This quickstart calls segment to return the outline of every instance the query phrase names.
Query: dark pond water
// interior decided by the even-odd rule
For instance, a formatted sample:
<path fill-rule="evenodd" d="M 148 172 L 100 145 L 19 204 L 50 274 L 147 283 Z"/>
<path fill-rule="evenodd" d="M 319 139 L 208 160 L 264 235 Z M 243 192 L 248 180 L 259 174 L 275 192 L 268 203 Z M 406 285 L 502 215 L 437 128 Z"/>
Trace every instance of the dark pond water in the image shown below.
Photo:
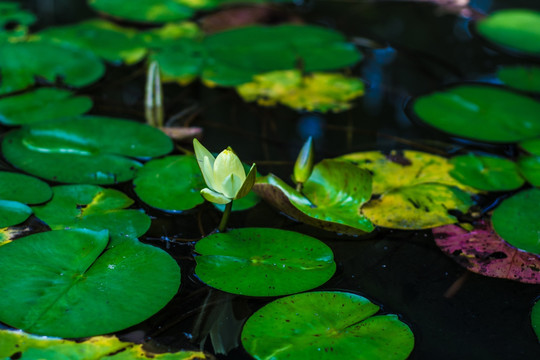
<path fill-rule="evenodd" d="M 406 114 L 406 104 L 411 97 L 454 82 L 467 81 L 492 81 L 495 68 L 501 64 L 518 64 L 524 60 L 495 52 L 469 31 L 469 19 L 447 9 L 423 2 L 345 0 L 341 1 L 310 1 L 298 7 L 289 7 L 277 17 L 295 13 L 307 22 L 336 28 L 358 42 L 375 41 L 379 47 L 365 49 L 366 59 L 354 69 L 368 84 L 367 93 L 352 110 L 339 114 L 325 115 L 295 112 L 284 108 L 267 109 L 241 102 L 234 92 L 224 89 L 209 89 L 197 83 L 184 88 L 175 85 L 165 86 L 166 115 L 172 116 L 193 105 L 196 112 L 179 120 L 204 128 L 204 144 L 216 152 L 230 144 L 244 161 L 257 162 L 261 173 L 273 172 L 288 179 L 297 152 L 307 135 L 314 135 L 318 159 L 364 150 L 412 149 L 449 155 L 473 147 L 497 153 L 512 153 L 512 147 L 487 147 L 455 140 L 438 131 L 410 120 Z M 383 305 L 383 312 L 396 313 L 411 326 L 417 344 L 409 359 L 540 359 L 540 348 L 530 325 L 530 310 L 540 290 L 537 286 L 479 276 L 468 272 L 445 256 L 435 245 L 430 231 L 399 231 L 381 230 L 369 239 L 360 240 L 322 231 L 291 221 L 262 202 L 252 211 L 232 214 L 230 226 L 265 226 L 298 231 L 321 239 L 333 249 L 338 266 L 336 275 L 319 289 L 352 291 Z M 192 242 L 174 242 L 167 239 L 198 239 L 201 235 L 198 214 L 170 215 L 146 209 L 154 218 L 151 230 L 140 240 L 166 249 L 181 263 L 182 285 L 179 293 L 167 307 L 144 323 L 119 333 L 125 339 L 146 339 L 149 348 L 166 351 L 203 348 L 215 354 L 213 346 L 233 349 L 225 359 L 248 359 L 238 342 L 238 335 L 245 318 L 272 299 L 235 296 L 205 287 L 193 274 Z M 94 96 L 94 114 L 143 119 L 144 67 L 137 65 L 126 69 L 110 68 L 105 79 L 83 92 Z M 78 21 L 92 15 L 84 1 L 35 0 L 22 2 L 40 18 L 36 28 Z M 472 16 L 507 7 L 540 8 L 539 1 L 505 1 L 471 0 Z M 219 213 L 209 206 L 202 210 L 202 228 L 209 233 L 219 220 Z M 122 185 L 121 189 L 136 198 L 129 185 Z M 487 199 L 483 205 L 488 206 L 493 199 Z"/>

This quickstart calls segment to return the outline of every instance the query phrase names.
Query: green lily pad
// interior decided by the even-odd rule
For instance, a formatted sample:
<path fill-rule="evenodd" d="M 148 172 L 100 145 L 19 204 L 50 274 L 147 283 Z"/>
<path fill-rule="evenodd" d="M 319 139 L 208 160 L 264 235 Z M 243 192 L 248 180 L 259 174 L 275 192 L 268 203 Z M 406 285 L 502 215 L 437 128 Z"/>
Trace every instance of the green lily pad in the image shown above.
<path fill-rule="evenodd" d="M 241 85 L 236 89 L 245 101 L 257 101 L 258 105 L 273 106 L 279 103 L 297 110 L 301 110 L 325 112 L 331 111 L 336 112 L 344 111 L 351 108 L 351 101 L 364 94 L 364 83 L 359 79 L 338 74 L 324 73 L 313 73 L 305 76 L 298 70 L 287 70 L 267 73 L 254 76 L 253 82 Z"/>
<path fill-rule="evenodd" d="M 518 164 L 519 170 L 523 177 L 531 184 L 536 187 L 540 187 L 540 156 L 523 156 L 518 160 Z"/>
<path fill-rule="evenodd" d="M 443 131 L 459 136 L 487 142 L 515 142 L 540 136 L 540 120 L 537 115 L 540 111 L 540 102 L 536 101 L 531 98 L 497 87 L 480 85 L 462 85 L 419 97 L 413 103 L 412 108 L 417 116 L 425 122 Z"/>
<path fill-rule="evenodd" d="M 32 209 L 25 204 L 36 204 L 44 202 L 50 199 L 52 195 L 52 191 L 48 184 L 36 178 L 27 175 L 16 173 L 0 171 L 0 228 L 11 226 L 24 222 L 32 213 Z"/>
<path fill-rule="evenodd" d="M 43 40 L 39 41 L 3 42 L 0 47 L 0 95 L 24 89 L 34 85 L 36 76 L 53 83 L 59 79 L 68 86 L 79 87 L 88 85 L 98 80 L 105 73 L 105 68 L 101 60 L 91 53 L 86 51 L 61 44 L 56 44 Z M 31 62 L 24 59 L 31 59 Z"/>
<path fill-rule="evenodd" d="M 52 27 L 46 29 L 38 33 L 41 37 L 52 40 L 57 42 L 64 43 L 87 50 L 108 61 L 115 63 L 123 63 L 132 64 L 141 60 L 146 54 L 147 50 L 143 43 L 139 41 L 138 32 L 133 29 L 124 28 L 107 21 L 100 19 L 93 19 L 71 25 Z"/>
<path fill-rule="evenodd" d="M 500 68 L 497 72 L 497 77 L 506 85 L 519 90 L 530 92 L 540 92 L 540 67 L 526 66 L 506 66 Z"/>
<path fill-rule="evenodd" d="M 83 337 L 118 331 L 143 321 L 161 309 L 177 292 L 180 282 L 180 269 L 172 257 L 159 248 L 143 244 L 134 239 L 108 248 L 109 238 L 107 231 L 96 232 L 82 229 L 43 232 L 22 238 L 0 247 L 0 290 L 3 295 L 0 299 L 0 321 L 12 326 L 35 334 L 62 337 Z"/>
<path fill-rule="evenodd" d="M 499 236 L 512 245 L 522 250 L 536 254 L 540 254 L 540 243 L 539 239 L 540 229 L 540 223 L 537 221 L 540 216 L 540 209 L 538 205 L 540 202 L 540 189 L 535 188 L 520 192 L 506 199 L 493 211 L 492 218 L 493 227 Z"/>
<path fill-rule="evenodd" d="M 52 195 L 52 190 L 48 184 L 38 179 L 28 175 L 4 171 L 0 171 L 0 199 L 22 202 L 26 204 L 37 204 L 42 203 L 50 199 Z"/>
<path fill-rule="evenodd" d="M 362 152 L 345 155 L 337 159 L 348 161 L 357 166 L 370 171 L 373 176 L 373 193 L 378 195 L 362 207 L 361 213 L 378 226 L 401 229 L 424 229 L 457 222 L 456 218 L 447 211 L 452 210 L 457 210 L 465 213 L 473 203 L 467 192 L 473 192 L 477 191 L 452 178 L 449 173 L 454 168 L 446 158 L 426 153 L 408 150 L 401 152 L 393 151 L 386 155 L 377 151 Z"/>
<path fill-rule="evenodd" d="M 491 156 L 483 156 L 470 153 L 470 154 L 453 157 L 450 161 L 455 168 L 449 172 L 455 178 L 462 183 L 480 190 L 487 191 L 504 191 L 517 189 L 523 185 L 525 181 L 519 174 L 518 168 L 514 162 L 503 158 Z"/>
<path fill-rule="evenodd" d="M 155 208 L 166 211 L 175 212 L 181 212 L 192 209 L 201 204 L 205 201 L 199 192 L 206 187 L 199 166 L 194 156 L 175 155 L 153 160 L 146 163 L 138 172 L 133 182 L 135 192 L 140 199 L 147 204 Z M 251 193 L 243 198 L 234 201 L 232 210 L 235 211 L 245 210 L 252 207 L 258 203 L 260 199 L 255 194 Z M 224 207 L 215 206 L 223 212 Z"/>
<path fill-rule="evenodd" d="M 502 47 L 510 50 L 532 55 L 540 55 L 540 12 L 526 9 L 508 9 L 495 12 L 483 19 L 477 22 L 476 27 L 478 33 L 492 42 Z"/>
<path fill-rule="evenodd" d="M 305 25 L 280 25 L 278 26 L 253 26 L 234 29 L 210 35 L 201 41 L 186 39 L 167 48 L 162 49 L 152 56 L 152 60 L 157 60 L 160 64 L 164 79 L 176 79 L 182 83 L 201 75 L 203 82 L 225 86 L 235 86 L 252 81 L 253 75 L 280 70 L 292 70 L 302 64 L 302 69 L 308 72 L 337 69 L 353 65 L 362 58 L 361 53 L 339 33 L 325 28 Z"/>
<path fill-rule="evenodd" d="M 51 88 L 40 88 L 33 91 L 0 99 L 0 124 L 11 126 L 22 125 L 44 121 L 48 121 L 66 117 L 82 115 L 92 108 L 92 101 L 89 97 L 83 96 L 74 96 L 72 92 L 66 90 Z"/>
<path fill-rule="evenodd" d="M 36 20 L 35 15 L 27 11 L 21 9 L 21 5 L 17 2 L 3 1 L 0 4 L 0 39 L 5 38 L 21 36 L 26 35 L 29 26 L 33 24 Z M 6 29 L 6 25 L 9 25 L 9 29 Z"/>
<path fill-rule="evenodd" d="M 323 284 L 334 274 L 336 267 L 331 249 L 326 245 L 318 240 L 309 236 L 293 232 L 278 229 L 262 228 L 241 228 L 222 233 L 214 233 L 197 242 L 194 250 L 201 256 L 196 256 L 197 265 L 195 271 L 196 275 L 209 286 L 231 293 L 252 296 L 275 296 L 295 293 L 315 288 Z"/>
<path fill-rule="evenodd" d="M 243 346 L 254 358 L 262 360 L 299 359 L 322 359 L 403 360 L 408 357 L 414 346 L 414 336 L 409 327 L 392 314 L 372 316 L 379 312 L 379 307 L 363 297 L 355 294 L 342 292 L 307 292 L 278 299 L 261 308 L 249 318 L 243 328 L 241 337 Z"/>
<path fill-rule="evenodd" d="M 524 141 L 523 141 L 519 143 L 519 146 L 527 152 L 536 156 L 540 156 L 540 138 L 536 138 Z"/>
<path fill-rule="evenodd" d="M 331 231 L 358 235 L 373 231 L 375 226 L 369 220 L 359 212 L 360 207 L 371 198 L 371 176 L 369 172 L 358 168 L 346 162 L 330 160 L 324 160 L 315 165 L 310 178 L 305 182 L 302 193 L 300 193 L 272 174 L 258 179 L 254 187 L 255 192 L 264 199 L 285 213 L 305 223 Z"/>
<path fill-rule="evenodd" d="M 4 200 L 0 200 L 0 227 L 6 227 L 16 225 L 25 221 L 32 213 L 32 209 L 28 206 L 19 202 L 15 201 Z"/>
<path fill-rule="evenodd" d="M 533 329 L 537 337 L 539 342 L 540 342 L 540 301 L 538 300 L 537 300 L 532 308 L 531 315 L 531 321 Z"/>
<path fill-rule="evenodd" d="M 99 336 L 90 338 L 84 341 L 76 342 L 71 340 L 67 340 L 30 335 L 19 331 L 0 330 L 0 357 L 4 359 L 16 358 L 22 360 L 49 359 L 69 359 L 88 360 L 92 359 L 111 360 L 133 360 L 140 359 L 173 360 L 200 360 L 207 359 L 203 352 L 182 351 L 174 353 L 157 354 L 151 353 L 144 349 L 142 345 L 125 342 L 123 342 L 114 336 Z"/>
<path fill-rule="evenodd" d="M 145 233 L 151 225 L 151 220 L 144 212 L 133 209 L 125 209 L 135 202 L 120 191 L 112 189 L 104 189 L 97 185 L 66 185 L 53 187 L 54 194 L 52 200 L 44 205 L 32 207 L 36 216 L 54 230 L 74 228 L 84 228 L 97 231 L 107 229 L 112 239 L 115 243 L 127 237 L 137 238 Z"/>
<path fill-rule="evenodd" d="M 89 116 L 36 124 L 13 131 L 7 134 L 2 144 L 3 155 L 10 163 L 24 171 L 49 180 L 66 183 L 111 184 L 130 180 L 134 177 L 138 168 L 142 166 L 139 162 L 127 157 L 146 158 L 163 155 L 172 150 L 172 141 L 160 130 L 132 121 L 105 117 Z"/>

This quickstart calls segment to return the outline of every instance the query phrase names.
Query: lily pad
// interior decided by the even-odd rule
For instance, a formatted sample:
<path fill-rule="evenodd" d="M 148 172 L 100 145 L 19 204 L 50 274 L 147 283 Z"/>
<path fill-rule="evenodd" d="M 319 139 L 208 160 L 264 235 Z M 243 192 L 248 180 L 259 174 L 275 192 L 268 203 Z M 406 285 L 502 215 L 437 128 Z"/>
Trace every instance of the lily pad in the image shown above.
<path fill-rule="evenodd" d="M 187 21 L 174 23 L 168 23 L 161 27 L 138 32 L 137 36 L 140 42 L 150 49 L 160 49 L 169 46 L 182 39 L 189 38 L 198 38 L 202 36 L 202 32 L 196 23 Z"/>
<path fill-rule="evenodd" d="M 450 214 L 449 210 L 457 210 L 465 213 L 473 203 L 469 195 L 465 191 L 473 192 L 475 190 L 461 183 L 450 176 L 449 172 L 453 167 L 447 159 L 435 155 L 414 151 L 392 152 L 386 155 L 376 151 L 370 151 L 345 155 L 337 159 L 349 161 L 360 168 L 369 170 L 373 176 L 373 193 L 377 195 L 361 208 L 361 213 L 378 226 L 400 229 L 424 229 L 457 222 L 456 218 Z"/>
<path fill-rule="evenodd" d="M 0 357 L 4 359 L 16 358 L 22 360 L 47 359 L 70 359 L 89 360 L 93 359 L 110 360 L 163 359 L 161 360 L 200 360 L 207 359 L 203 352 L 199 352 L 183 351 L 174 353 L 158 354 L 151 353 L 143 349 L 143 345 L 123 342 L 114 336 L 99 336 L 90 338 L 84 341 L 78 342 L 67 340 L 30 335 L 20 331 L 0 330 Z"/>
<path fill-rule="evenodd" d="M 509 244 L 499 237 L 488 223 L 481 221 L 475 225 L 474 230 L 468 231 L 456 225 L 450 225 L 434 228 L 433 233 L 437 244 L 445 254 L 470 271 L 486 276 L 513 280 L 525 283 L 540 284 L 540 256 L 517 249 Z"/>
<path fill-rule="evenodd" d="M 252 296 L 275 296 L 295 293 L 315 288 L 323 284 L 334 274 L 336 267 L 331 249 L 319 240 L 306 235 L 278 229 L 262 228 L 241 228 L 222 233 L 214 233 L 197 242 L 194 250 L 201 256 L 196 256 L 197 265 L 195 271 L 196 275 L 209 286 L 231 293 Z"/>
<path fill-rule="evenodd" d="M 32 209 L 25 204 L 36 204 L 44 202 L 50 199 L 53 194 L 49 185 L 38 179 L 27 175 L 16 173 L 0 171 L 0 228 L 11 226 L 24 222 L 32 213 Z"/>
<path fill-rule="evenodd" d="M 33 40 L 35 41 L 3 42 L 0 47 L 0 94 L 4 94 L 25 89 L 35 84 L 35 77 L 42 78 L 54 84 L 58 79 L 69 86 L 80 87 L 88 85 L 100 79 L 106 70 L 103 63 L 92 53 L 76 48 L 43 40 Z M 32 59 L 32 61 L 24 61 L 24 59 Z"/>
<path fill-rule="evenodd" d="M 123 0 L 89 0 L 89 5 L 96 10 L 113 16 L 118 18 L 140 22 L 158 23 L 162 23 L 186 19 L 192 16 L 195 12 L 196 4 L 200 7 L 209 2 L 208 0 L 204 0 L 196 2 L 185 0 L 139 0 L 136 7 Z"/>
<path fill-rule="evenodd" d="M 536 156 L 540 156 L 540 138 L 536 138 L 524 141 L 523 141 L 519 144 L 521 148 L 528 152 L 528 153 L 532 154 Z"/>
<path fill-rule="evenodd" d="M 540 223 L 538 220 L 540 217 L 540 189 L 535 188 L 520 192 L 506 199 L 493 211 L 492 218 L 493 227 L 499 236 L 512 245 L 522 250 L 536 254 L 540 254 Z"/>
<path fill-rule="evenodd" d="M 201 75 L 203 82 L 215 85 L 228 86 L 235 86 L 252 81 L 254 75 L 279 70 L 291 70 L 299 67 L 308 72 L 337 69 L 356 64 L 362 57 L 361 53 L 339 33 L 325 28 L 305 25 L 281 25 L 277 26 L 251 26 L 234 29 L 214 34 L 204 38 L 202 42 L 191 39 L 186 39 L 167 48 L 162 49 L 151 57 L 158 61 L 165 79 L 176 79 L 183 82 Z"/>
<path fill-rule="evenodd" d="M 477 22 L 476 27 L 478 33 L 492 42 L 502 47 L 510 50 L 532 55 L 540 55 L 540 12 L 526 9 L 508 9 L 495 12 L 483 19 Z"/>
<path fill-rule="evenodd" d="M 121 63 L 132 64 L 138 62 L 145 56 L 147 51 L 145 46 L 139 39 L 137 31 L 133 29 L 124 28 L 102 19 L 93 19 L 71 25 L 46 28 L 38 34 L 42 37 L 57 42 L 64 43 L 87 50 L 108 61 L 115 63 Z"/>
<path fill-rule="evenodd" d="M 267 73 L 254 76 L 253 82 L 241 85 L 236 89 L 245 101 L 257 101 L 258 105 L 273 106 L 279 103 L 297 110 L 301 110 L 325 112 L 331 111 L 336 112 L 344 111 L 351 108 L 351 101 L 364 94 L 364 84 L 358 78 L 347 77 L 340 74 L 322 73 L 313 73 L 305 76 L 298 70 L 288 70 Z"/>
<path fill-rule="evenodd" d="M 49 180 L 67 183 L 112 184 L 133 179 L 138 168 L 142 166 L 139 162 L 127 157 L 146 158 L 163 155 L 172 150 L 172 141 L 160 130 L 132 121 L 105 117 L 89 116 L 36 124 L 13 131 L 7 134 L 2 144 L 3 156 L 11 163 L 24 171 Z"/>
<path fill-rule="evenodd" d="M 17 2 L 3 1 L 0 4 L 0 39 L 15 36 L 21 36 L 26 34 L 28 30 L 28 26 L 32 25 L 36 20 L 35 15 L 25 10 L 21 9 L 21 5 Z M 5 27 L 9 24 L 9 28 Z"/>
<path fill-rule="evenodd" d="M 454 169 L 449 172 L 452 176 L 462 183 L 480 190 L 487 191 L 505 191 L 517 189 L 523 185 L 525 181 L 520 175 L 517 166 L 513 161 L 503 158 L 491 156 L 483 156 L 470 153 L 470 154 L 453 157 L 450 161 L 454 166 Z"/>
<path fill-rule="evenodd" d="M 66 90 L 51 88 L 40 88 L 33 91 L 0 99 L 0 123 L 10 126 L 22 125 L 44 121 L 48 121 L 66 117 L 82 115 L 92 108 L 92 101 L 89 97 L 83 96 L 74 96 L 72 92 Z"/>
<path fill-rule="evenodd" d="M 302 222 L 331 231 L 358 235 L 373 231 L 375 226 L 359 212 L 360 207 L 371 197 L 371 176 L 369 172 L 358 168 L 346 162 L 330 160 L 324 160 L 315 166 L 309 179 L 305 182 L 302 193 L 300 193 L 272 174 L 258 179 L 253 189 L 257 194 L 280 210 Z"/>
<path fill-rule="evenodd" d="M 52 195 L 52 190 L 48 184 L 38 179 L 28 175 L 4 171 L 0 171 L 0 199 L 15 201 L 27 204 L 37 204 L 42 203 L 50 199 Z"/>
<path fill-rule="evenodd" d="M 133 209 L 125 209 L 135 202 L 119 190 L 101 188 L 97 185 L 66 185 L 53 187 L 54 194 L 52 200 L 44 205 L 32 207 L 36 216 L 54 230 L 74 228 L 84 228 L 97 231 L 107 229 L 114 244 L 128 237 L 137 238 L 145 233 L 151 225 L 151 220 L 144 212 Z"/>
<path fill-rule="evenodd" d="M 540 111 L 540 102 L 536 101 L 531 98 L 498 87 L 483 85 L 461 85 L 419 97 L 412 103 L 412 108 L 417 116 L 425 122 L 443 131 L 459 136 L 482 141 L 507 143 L 520 141 L 540 136 L 540 120 L 537 115 Z"/>
<path fill-rule="evenodd" d="M 522 156 L 518 161 L 519 170 L 523 176 L 528 182 L 537 187 L 540 187 L 540 156 Z"/>
<path fill-rule="evenodd" d="M 540 67 L 526 66 L 506 66 L 501 68 L 497 71 L 497 75 L 500 80 L 508 86 L 520 90 L 530 92 L 540 92 Z"/>
<path fill-rule="evenodd" d="M 249 318 L 244 326 L 241 337 L 243 346 L 254 358 L 263 360 L 296 359 L 355 359 L 372 360 L 379 359 L 396 360 L 407 359 L 414 346 L 414 337 L 409 327 L 392 314 L 372 316 L 379 312 L 379 307 L 363 297 L 355 294 L 342 292 L 307 292 L 278 299 L 261 308 Z"/>
<path fill-rule="evenodd" d="M 158 209 L 171 212 L 181 212 L 192 209 L 201 204 L 205 201 L 199 192 L 206 187 L 199 167 L 195 157 L 191 156 L 177 155 L 149 161 L 139 170 L 133 182 L 135 192 L 142 201 L 151 206 Z M 255 194 L 251 193 L 246 196 L 233 202 L 233 211 L 245 210 L 252 207 L 258 203 L 260 199 Z M 224 207 L 216 207 L 222 211 Z"/>
<path fill-rule="evenodd" d="M 180 282 L 180 270 L 173 258 L 161 249 L 141 243 L 134 239 L 108 249 L 109 237 L 107 231 L 96 232 L 82 229 L 50 231 L 27 236 L 0 247 L 0 291 L 4 294 L 0 299 L 0 321 L 12 326 L 35 334 L 62 337 L 84 337 L 118 331 L 143 321 L 161 309 L 177 292 Z"/>
<path fill-rule="evenodd" d="M 16 225 L 25 221 L 32 213 L 32 209 L 28 206 L 19 202 L 15 201 L 4 200 L 0 200 L 0 227 L 6 227 Z"/>
<path fill-rule="evenodd" d="M 533 329 L 537 337 L 539 342 L 540 342 L 540 301 L 538 300 L 537 300 L 532 309 L 531 314 L 531 321 Z"/>

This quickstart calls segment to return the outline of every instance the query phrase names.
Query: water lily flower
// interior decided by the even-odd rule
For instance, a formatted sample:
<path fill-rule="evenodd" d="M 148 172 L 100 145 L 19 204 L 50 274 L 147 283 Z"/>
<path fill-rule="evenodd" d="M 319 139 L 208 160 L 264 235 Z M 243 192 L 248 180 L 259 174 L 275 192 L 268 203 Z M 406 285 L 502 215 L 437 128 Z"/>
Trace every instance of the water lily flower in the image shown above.
<path fill-rule="evenodd" d="M 233 200 L 239 199 L 247 195 L 254 185 L 256 178 L 256 164 L 252 165 L 247 175 L 240 160 L 230 147 L 222 151 L 216 158 L 195 138 L 193 144 L 197 160 L 205 181 L 208 188 L 201 189 L 201 195 L 208 201 L 219 204 L 228 204 Z"/>

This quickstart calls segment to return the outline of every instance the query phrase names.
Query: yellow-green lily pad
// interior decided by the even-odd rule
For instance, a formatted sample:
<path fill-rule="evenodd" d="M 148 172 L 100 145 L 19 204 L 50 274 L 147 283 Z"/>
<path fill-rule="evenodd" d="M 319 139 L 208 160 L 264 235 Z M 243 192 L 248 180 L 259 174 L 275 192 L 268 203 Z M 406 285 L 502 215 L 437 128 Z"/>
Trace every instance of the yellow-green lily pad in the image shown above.
<path fill-rule="evenodd" d="M 36 76 L 53 83 L 58 80 L 70 86 L 79 87 L 88 85 L 98 80 L 105 73 L 105 68 L 101 60 L 92 53 L 74 47 L 43 40 L 31 40 L 33 41 L 2 42 L 0 49 L 0 95 L 25 89 L 34 85 Z"/>
<path fill-rule="evenodd" d="M 394 314 L 376 315 L 380 308 L 363 297 L 352 293 L 324 291 L 326 292 L 309 292 L 280 298 L 264 306 L 249 318 L 243 328 L 241 337 L 243 345 L 247 352 L 256 359 L 265 360 L 296 359 L 323 359 L 406 360 L 414 347 L 414 336 L 409 327 Z"/>
<path fill-rule="evenodd" d="M 132 64 L 141 60 L 146 54 L 147 50 L 145 46 L 139 39 L 137 31 L 133 29 L 124 28 L 102 19 L 93 19 L 78 23 L 64 26 L 50 27 L 40 32 L 39 36 L 51 40 L 55 42 L 64 43 L 87 50 L 110 62 Z"/>
<path fill-rule="evenodd" d="M 142 211 L 134 209 L 125 209 L 135 202 L 127 196 L 118 190 L 102 188 L 94 185 L 83 184 L 85 185 L 66 185 L 53 187 L 53 198 L 47 204 L 33 207 L 35 215 L 52 229 L 56 230 L 74 228 L 84 228 L 97 231 L 105 229 L 109 230 L 112 242 L 116 243 L 128 237 L 136 238 L 144 234 L 149 228 L 151 224 L 150 218 Z"/>
<path fill-rule="evenodd" d="M 0 358 L 11 359 L 16 358 L 22 360 L 49 359 L 82 360 L 131 360 L 144 359 L 167 360 L 203 360 L 207 358 L 203 352 L 183 351 L 173 353 L 157 354 L 152 353 L 144 349 L 142 345 L 120 341 L 116 336 L 97 336 L 79 342 L 55 338 L 31 335 L 20 331 L 13 331 L 0 329 Z"/>
<path fill-rule="evenodd" d="M 450 174 L 459 181 L 464 184 L 483 191 L 507 191 L 516 189 L 522 186 L 526 181 L 520 176 L 517 165 L 512 161 L 504 158 L 491 156 L 483 156 L 470 153 L 466 155 L 455 156 L 449 161 L 454 165 L 454 169 L 450 170 Z"/>
<path fill-rule="evenodd" d="M 361 206 L 371 198 L 371 176 L 369 172 L 354 166 L 347 162 L 331 160 L 325 160 L 315 165 L 311 175 L 304 185 L 302 194 L 272 174 L 258 179 L 254 187 L 255 192 L 278 209 L 302 222 L 328 230 L 347 234 L 360 235 L 373 231 L 374 227 L 370 220 L 360 213 Z"/>
<path fill-rule="evenodd" d="M 460 85 L 416 98 L 412 104 L 412 110 L 423 121 L 443 131 L 459 136 L 482 141 L 507 143 L 520 141 L 540 136 L 540 120 L 537 115 L 540 111 L 540 103 L 532 98 L 498 87 L 483 85 Z"/>
<path fill-rule="evenodd" d="M 74 229 L 43 232 L 18 239 L 0 247 L 0 291 L 3 295 L 0 299 L 0 321 L 33 334 L 73 338 L 103 334 L 124 329 L 143 321 L 161 309 L 177 292 L 180 282 L 180 270 L 175 260 L 161 249 L 141 243 L 135 239 L 129 239 L 113 247 L 109 246 L 109 236 L 106 230 L 98 232 L 84 229 Z"/>
<path fill-rule="evenodd" d="M 534 254 L 540 254 L 540 243 L 539 239 L 540 229 L 540 223 L 538 220 L 540 216 L 540 189 L 535 188 L 520 192 L 506 199 L 493 211 L 492 218 L 493 227 L 500 237 L 515 247 Z"/>
<path fill-rule="evenodd" d="M 530 92 L 540 92 L 540 67 L 534 66 L 503 66 L 497 72 L 498 78 L 506 85 L 519 90 Z"/>
<path fill-rule="evenodd" d="M 349 161 L 360 168 L 369 170 L 373 175 L 373 192 L 376 196 L 361 208 L 361 212 L 377 226 L 401 229 L 424 229 L 457 222 L 457 218 L 449 213 L 450 209 L 465 212 L 473 203 L 468 193 L 477 191 L 472 188 L 462 184 L 449 174 L 453 167 L 448 160 L 442 157 L 421 152 L 407 150 L 402 152 L 393 151 L 386 155 L 377 151 L 364 152 L 345 155 L 337 159 Z"/>
<path fill-rule="evenodd" d="M 93 116 L 87 116 L 35 124 L 8 133 L 2 143 L 3 154 L 7 161 L 28 173 L 53 181 L 67 183 L 110 184 L 127 181 L 133 178 L 141 163 L 133 158 L 147 158 L 164 155 L 172 150 L 172 141 L 161 131 L 146 125 L 127 120 Z"/>
<path fill-rule="evenodd" d="M 504 49 L 508 49 L 514 52 L 519 52 L 531 55 L 540 55 L 540 12 L 527 9 L 505 9 L 493 13 L 476 23 L 476 28 L 479 34 L 498 45 Z"/>
<path fill-rule="evenodd" d="M 252 296 L 275 296 L 295 293 L 312 289 L 323 284 L 334 274 L 336 267 L 331 249 L 321 241 L 309 236 L 294 232 L 277 229 L 263 228 L 241 228 L 222 233 L 214 233 L 197 242 L 194 250 L 201 255 L 195 257 L 197 264 L 195 273 L 203 282 L 212 287 L 231 293 Z"/>
<path fill-rule="evenodd" d="M 47 88 L 40 88 L 29 92 L 0 99 L 0 123 L 10 126 L 21 125 L 81 115 L 91 109 L 92 105 L 92 101 L 89 97 L 83 96 L 76 96 L 71 92 L 63 89 Z"/>
<path fill-rule="evenodd" d="M 281 104 L 297 110 L 301 110 L 325 112 L 338 112 L 347 110 L 351 108 L 351 101 L 364 94 L 364 85 L 361 80 L 335 73 L 315 73 L 304 75 L 298 70 L 285 70 L 255 75 L 253 81 L 236 87 L 238 92 L 245 101 L 257 101 L 258 105 L 269 106 Z"/>

